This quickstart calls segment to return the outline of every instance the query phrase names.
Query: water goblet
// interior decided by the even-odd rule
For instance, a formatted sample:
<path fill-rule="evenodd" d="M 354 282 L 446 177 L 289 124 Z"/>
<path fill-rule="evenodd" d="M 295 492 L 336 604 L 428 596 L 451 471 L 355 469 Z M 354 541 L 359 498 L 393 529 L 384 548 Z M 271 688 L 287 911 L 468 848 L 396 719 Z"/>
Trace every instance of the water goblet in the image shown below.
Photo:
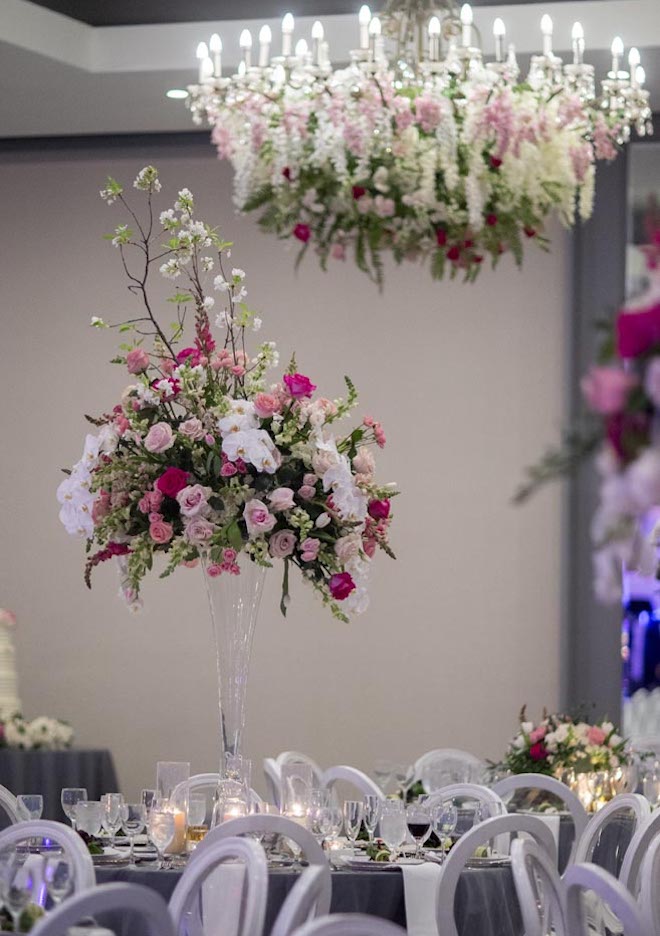
<path fill-rule="evenodd" d="M 448 801 L 439 804 L 432 809 L 431 817 L 433 830 L 440 842 L 443 854 L 446 849 L 447 842 L 450 838 L 451 834 L 455 831 L 458 820 L 458 810 L 452 801 Z"/>
<path fill-rule="evenodd" d="M 41 818 L 43 810 L 43 795 L 30 795 L 22 794 L 17 797 L 17 805 L 20 818 L 24 821 L 33 820 L 37 820 Z"/>
<path fill-rule="evenodd" d="M 361 827 L 363 814 L 363 803 L 359 801 L 346 800 L 343 807 L 344 826 L 346 835 L 354 849 Z"/>
<path fill-rule="evenodd" d="M 415 858 L 420 858 L 422 853 L 422 847 L 428 838 L 431 832 L 431 815 L 429 809 L 422 804 L 417 803 L 406 806 L 406 820 L 408 830 L 416 842 Z"/>
<path fill-rule="evenodd" d="M 102 823 L 103 827 L 110 837 L 112 845 L 114 841 L 121 824 L 121 807 L 124 803 L 124 796 L 119 793 L 108 793 L 101 796 L 102 816 Z"/>
<path fill-rule="evenodd" d="M 100 801 L 86 801 L 81 800 L 76 804 L 74 812 L 77 830 L 85 833 L 90 836 L 94 837 L 98 836 L 101 830 L 103 815 L 103 809 Z"/>
<path fill-rule="evenodd" d="M 327 817 L 325 812 L 328 801 L 328 795 L 326 790 L 312 790 L 309 797 L 308 816 L 309 826 L 310 830 L 317 840 L 321 846 L 327 832 Z"/>
<path fill-rule="evenodd" d="M 17 860 L 9 863 L 3 870 L 5 875 L 2 886 L 4 903 L 12 918 L 14 932 L 20 932 L 20 917 L 32 899 L 37 883 L 31 869 L 27 865 L 23 865 Z"/>
<path fill-rule="evenodd" d="M 407 830 L 404 804 L 402 800 L 386 800 L 381 804 L 380 827 L 380 837 L 391 852 L 391 860 L 395 860 L 397 853 L 406 840 Z"/>
<path fill-rule="evenodd" d="M 335 801 L 331 800 L 326 808 L 327 812 L 325 819 L 328 828 L 327 835 L 330 842 L 336 842 L 340 835 L 343 825 L 343 811 Z"/>
<path fill-rule="evenodd" d="M 364 800 L 363 821 L 368 834 L 370 844 L 373 844 L 375 831 L 380 817 L 381 806 L 382 798 L 374 794 L 366 794 Z"/>
<path fill-rule="evenodd" d="M 44 878 L 49 896 L 54 906 L 57 907 L 69 894 L 72 890 L 73 886 L 73 873 L 70 864 L 61 856 L 54 855 L 47 857 L 44 868 Z"/>
<path fill-rule="evenodd" d="M 162 869 L 164 861 L 164 853 L 173 840 L 175 833 L 175 820 L 174 815 L 171 811 L 154 806 L 149 813 L 147 823 L 147 828 L 149 839 L 157 850 L 158 858 L 157 868 Z"/>
<path fill-rule="evenodd" d="M 136 804 L 125 804 L 122 805 L 120 813 L 121 817 L 121 826 L 125 834 L 128 838 L 130 847 L 129 858 L 129 864 L 135 867 L 134 858 L 134 853 L 135 837 L 144 830 L 146 822 L 146 808 L 142 803 Z"/>
<path fill-rule="evenodd" d="M 61 802 L 62 808 L 65 814 L 70 821 L 73 829 L 76 830 L 75 819 L 75 807 L 77 803 L 88 799 L 88 794 L 86 788 L 63 788 L 61 792 Z"/>

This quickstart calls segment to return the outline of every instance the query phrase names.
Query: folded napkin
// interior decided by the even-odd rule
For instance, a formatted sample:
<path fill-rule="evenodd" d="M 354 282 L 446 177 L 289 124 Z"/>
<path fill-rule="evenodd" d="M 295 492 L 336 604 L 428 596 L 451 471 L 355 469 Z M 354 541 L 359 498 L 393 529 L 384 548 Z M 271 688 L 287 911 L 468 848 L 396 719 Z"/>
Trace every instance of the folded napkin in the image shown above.
<path fill-rule="evenodd" d="M 437 891 L 442 870 L 438 864 L 429 862 L 416 865 L 401 865 L 403 877 L 408 936 L 438 936 L 438 932 L 436 916 L 436 907 Z"/>

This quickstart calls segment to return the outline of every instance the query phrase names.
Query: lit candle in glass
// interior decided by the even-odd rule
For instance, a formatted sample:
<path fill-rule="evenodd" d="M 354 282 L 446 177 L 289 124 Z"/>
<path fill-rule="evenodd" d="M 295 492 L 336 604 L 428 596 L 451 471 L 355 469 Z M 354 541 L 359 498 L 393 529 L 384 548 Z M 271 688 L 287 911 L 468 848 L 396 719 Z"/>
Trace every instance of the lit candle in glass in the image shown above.
<path fill-rule="evenodd" d="M 548 57 L 552 55 L 552 47 L 553 25 L 552 19 L 548 14 L 544 14 L 541 20 L 541 28 L 543 39 L 543 55 Z"/>
<path fill-rule="evenodd" d="M 636 47 L 631 47 L 628 56 L 628 61 L 631 80 L 632 87 L 637 87 L 637 68 L 639 67 L 641 59 L 639 51 Z"/>
<path fill-rule="evenodd" d="M 282 55 L 285 57 L 291 56 L 292 52 L 292 38 L 295 24 L 293 15 L 289 12 L 284 15 L 281 26 L 282 38 Z"/>
<path fill-rule="evenodd" d="M 496 62 L 501 63 L 504 59 L 504 43 L 506 32 L 504 21 L 499 16 L 494 20 L 493 27 L 493 33 L 495 44 L 495 56 Z"/>
<path fill-rule="evenodd" d="M 583 61 L 584 43 L 584 31 L 580 22 L 575 22 L 572 28 L 572 33 L 571 33 L 573 53 L 574 63 L 577 66 L 582 65 Z"/>
<path fill-rule="evenodd" d="M 187 839 L 186 834 L 187 830 L 186 817 L 185 811 L 173 807 L 169 807 L 168 811 L 172 812 L 174 819 L 174 836 L 164 853 L 170 855 L 176 855 L 185 853 L 187 848 Z"/>
<path fill-rule="evenodd" d="M 259 67 L 266 67 L 269 63 L 270 46 L 272 41 L 272 33 L 270 28 L 267 24 L 262 26 L 259 33 Z"/>
<path fill-rule="evenodd" d="M 313 23 L 311 34 L 312 40 L 312 47 L 313 63 L 318 66 L 321 65 L 321 44 L 324 38 L 324 29 L 322 23 L 318 20 Z"/>
<path fill-rule="evenodd" d="M 199 81 L 201 84 L 204 79 L 203 68 L 203 64 L 209 55 L 209 51 L 206 42 L 200 42 L 197 47 L 196 56 L 199 62 Z"/>
<path fill-rule="evenodd" d="M 246 69 L 249 69 L 251 65 L 252 38 L 250 30 L 244 28 L 240 35 L 239 41 L 239 45 L 243 55 L 243 59 Z"/>
<path fill-rule="evenodd" d="M 376 57 L 377 43 L 381 35 L 382 29 L 380 19 L 375 16 L 371 20 L 369 25 L 370 47 L 371 56 L 375 61 Z"/>
<path fill-rule="evenodd" d="M 469 3 L 464 3 L 460 12 L 460 19 L 462 26 L 462 45 L 465 47 L 470 47 L 471 43 L 471 36 L 473 20 L 473 12 Z"/>
<path fill-rule="evenodd" d="M 620 60 L 623 55 L 624 47 L 621 37 L 617 36 L 614 39 L 611 46 L 612 60 L 612 66 L 611 70 L 615 79 L 618 77 Z"/>
<path fill-rule="evenodd" d="M 360 8 L 358 16 L 359 24 L 360 46 L 360 50 L 369 50 L 369 25 L 372 17 L 370 9 L 368 5 L 364 4 Z"/>
<path fill-rule="evenodd" d="M 221 77 L 222 71 L 221 62 L 222 44 L 221 37 L 216 32 L 210 37 L 209 48 L 213 57 L 214 73 L 214 77 Z"/>
<path fill-rule="evenodd" d="M 429 45 L 429 58 L 431 62 L 435 62 L 439 60 L 440 46 L 441 25 L 438 16 L 433 16 L 430 20 L 428 25 Z"/>

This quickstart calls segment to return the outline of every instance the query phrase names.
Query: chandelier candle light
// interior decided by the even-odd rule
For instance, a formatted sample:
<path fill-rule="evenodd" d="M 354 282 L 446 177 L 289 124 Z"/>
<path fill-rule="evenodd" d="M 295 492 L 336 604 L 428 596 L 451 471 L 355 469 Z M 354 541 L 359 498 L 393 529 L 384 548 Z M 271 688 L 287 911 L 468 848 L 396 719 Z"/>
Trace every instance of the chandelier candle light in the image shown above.
<path fill-rule="evenodd" d="M 356 44 L 348 65 L 333 69 L 323 26 L 318 20 L 312 27 L 311 48 L 302 36 L 294 45 L 295 21 L 289 12 L 281 22 L 281 54 L 273 56 L 270 28 L 261 29 L 258 65 L 252 64 L 250 31 L 241 33 L 242 62 L 232 78 L 221 75 L 218 36 L 198 48 L 200 83 L 189 88 L 188 105 L 195 123 L 209 122 L 219 156 L 233 163 L 235 203 L 242 212 L 257 212 L 262 229 L 300 244 L 299 260 L 311 248 L 325 269 L 330 260 L 344 260 L 350 248 L 359 267 L 382 285 L 384 253 L 391 253 L 396 261 L 429 259 L 433 278 L 459 274 L 473 281 L 488 256 L 493 265 L 508 251 L 520 265 L 527 240 L 547 248 L 543 232 L 546 220 L 555 213 L 567 227 L 591 215 L 596 161 L 613 159 L 634 130 L 641 135 L 651 131 L 651 112 L 638 50 L 629 50 L 629 73 L 620 69 L 625 48 L 618 36 L 612 46 L 612 66 L 597 95 L 593 66 L 584 62 L 585 32 L 579 22 L 572 27 L 572 62 L 565 64 L 553 49 L 553 22 L 546 13 L 541 20 L 541 53 L 532 56 L 529 74 L 522 81 L 513 46 L 506 47 L 506 26 L 499 17 L 493 22 L 494 58 L 484 59 L 470 5 L 431 4 L 426 0 L 390 0 L 380 19 L 364 4 L 357 15 Z"/>

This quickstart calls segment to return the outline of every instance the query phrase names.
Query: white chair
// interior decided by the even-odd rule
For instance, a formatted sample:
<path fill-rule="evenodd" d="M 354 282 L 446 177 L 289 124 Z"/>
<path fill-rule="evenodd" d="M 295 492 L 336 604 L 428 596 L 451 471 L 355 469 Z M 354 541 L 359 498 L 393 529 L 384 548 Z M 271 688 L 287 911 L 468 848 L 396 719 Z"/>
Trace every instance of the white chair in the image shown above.
<path fill-rule="evenodd" d="M 183 800 L 186 795 L 190 796 L 191 794 L 201 790 L 211 790 L 213 798 L 221 780 L 220 773 L 203 773 L 194 775 L 187 780 L 180 783 L 175 787 L 172 793 L 172 800 L 175 802 Z M 262 799 L 257 792 L 250 788 L 250 804 L 261 803 Z"/>
<path fill-rule="evenodd" d="M 17 798 L 5 787 L 0 784 L 0 806 L 5 812 L 7 817 L 12 825 L 21 821 L 21 819 L 18 811 Z"/>
<path fill-rule="evenodd" d="M 645 932 L 654 936 L 660 936 L 660 888 L 657 884 L 660 880 L 660 836 L 656 836 L 650 846 L 643 860 L 640 873 L 640 882 L 638 904 L 640 908 L 645 928 Z"/>
<path fill-rule="evenodd" d="M 575 851 L 575 863 L 590 862 L 600 835 L 605 825 L 631 812 L 633 816 L 634 832 L 646 821 L 652 812 L 648 801 L 642 796 L 638 794 L 622 794 L 615 797 L 590 818 Z"/>
<path fill-rule="evenodd" d="M 294 936 L 406 936 L 406 931 L 394 923 L 380 918 L 358 914 L 335 914 L 321 919 L 317 919 L 306 924 L 296 931 Z"/>
<path fill-rule="evenodd" d="M 15 824 L 0 832 L 0 850 L 9 846 L 15 846 L 34 838 L 48 839 L 60 846 L 73 871 L 73 889 L 75 893 L 87 891 L 95 886 L 96 880 L 93 862 L 87 847 L 81 837 L 69 827 L 61 823 L 47 820 L 34 820 Z"/>
<path fill-rule="evenodd" d="M 524 773 L 507 777 L 492 785 L 492 790 L 504 799 L 508 795 L 520 790 L 541 790 L 552 794 L 561 800 L 570 814 L 574 827 L 574 838 L 567 864 L 567 867 L 575 858 L 577 846 L 589 821 L 589 817 L 577 795 L 567 786 L 555 778 L 540 774 Z"/>
<path fill-rule="evenodd" d="M 188 868 L 193 867 L 196 863 L 215 842 L 234 836 L 251 835 L 278 835 L 293 841 L 301 851 L 303 857 L 310 865 L 322 868 L 322 885 L 317 904 L 318 915 L 328 914 L 330 907 L 332 889 L 331 870 L 324 851 L 309 831 L 293 820 L 279 815 L 254 814 L 224 822 L 211 830 L 197 846 L 189 859 Z"/>
<path fill-rule="evenodd" d="M 281 752 L 276 758 L 264 758 L 263 767 L 271 801 L 281 808 L 283 799 L 282 790 L 282 770 L 283 766 L 304 765 L 312 769 L 313 784 L 320 788 L 322 784 L 323 770 L 314 760 L 301 752 L 293 751 Z"/>
<path fill-rule="evenodd" d="M 110 883 L 72 896 L 40 920 L 31 931 L 32 936 L 66 936 L 68 929 L 85 918 L 106 912 L 128 910 L 139 914 L 144 922 L 146 936 L 177 936 L 166 903 L 157 892 L 148 887 L 126 883 Z"/>
<path fill-rule="evenodd" d="M 361 797 L 368 795 L 376 795 L 380 800 L 384 799 L 384 795 L 380 787 L 366 774 L 356 768 L 345 765 L 338 765 L 328 769 L 323 773 L 322 782 L 322 787 L 330 791 L 337 782 L 347 783 L 358 789 Z"/>
<path fill-rule="evenodd" d="M 415 781 L 421 781 L 427 793 L 433 793 L 447 785 L 466 782 L 480 784 L 484 780 L 485 765 L 479 758 L 468 752 L 458 749 L 447 749 L 433 749 L 423 755 L 414 763 Z"/>
<path fill-rule="evenodd" d="M 649 932 L 644 926 L 641 913 L 629 891 L 612 875 L 603 869 L 591 863 L 575 863 L 567 869 L 563 879 L 566 890 L 566 919 L 569 933 L 573 936 L 587 936 L 589 930 L 583 895 L 583 891 L 591 891 L 606 904 L 609 911 L 614 914 L 622 927 L 626 936 L 654 936 L 653 932 Z"/>
<path fill-rule="evenodd" d="M 504 802 L 491 788 L 477 784 L 464 783 L 449 785 L 438 792 L 430 795 L 426 805 L 430 808 L 454 799 L 468 799 L 480 804 L 487 804 L 490 808 L 491 818 L 495 815 L 506 815 L 506 808 Z M 508 852 L 509 838 L 507 835 L 498 837 L 495 843 L 496 850 L 500 852 Z"/>
<path fill-rule="evenodd" d="M 204 916 L 213 917 L 213 927 L 229 928 L 231 922 L 235 923 L 231 930 L 237 936 L 261 936 L 264 926 L 268 887 L 268 869 L 266 856 L 260 844 L 249 838 L 229 837 L 213 841 L 202 851 L 199 847 L 195 851 L 195 860 L 189 862 L 170 899 L 169 908 L 177 933 L 186 932 L 188 914 L 201 913 L 200 930 L 204 932 Z M 213 901 L 213 910 L 206 911 L 207 895 L 204 890 L 207 881 L 222 890 L 222 876 L 226 871 L 229 876 L 228 887 L 231 891 L 231 899 L 227 899 L 227 890 L 221 894 L 221 900 Z M 234 864 L 220 871 L 220 877 L 213 882 L 209 880 L 225 862 L 242 861 L 243 867 Z"/>
<path fill-rule="evenodd" d="M 523 832 L 531 835 L 548 854 L 550 862 L 556 866 L 557 858 L 557 848 L 551 831 L 540 819 L 529 815 L 512 814 L 497 817 L 484 821 L 463 835 L 452 848 L 446 860 L 440 879 L 437 895 L 437 915 L 438 931 L 444 936 L 459 936 L 454 916 L 454 902 L 459 879 L 466 864 L 473 855 L 476 848 L 504 834 Z"/>
<path fill-rule="evenodd" d="M 565 894 L 563 884 L 556 867 L 550 860 L 546 852 L 533 841 L 516 839 L 511 845 L 512 872 L 524 926 L 525 936 L 547 936 L 551 929 L 554 936 L 568 936 L 566 924 Z"/>
<path fill-rule="evenodd" d="M 270 936 L 291 936 L 296 929 L 316 917 L 318 903 L 323 891 L 323 869 L 318 866 L 303 868 L 297 881 L 287 895 L 271 930 Z"/>
<path fill-rule="evenodd" d="M 652 844 L 660 835 L 660 809 L 650 815 L 636 830 L 625 853 L 619 876 L 621 882 L 633 896 L 637 897 L 640 885 L 640 873 L 643 862 Z"/>

